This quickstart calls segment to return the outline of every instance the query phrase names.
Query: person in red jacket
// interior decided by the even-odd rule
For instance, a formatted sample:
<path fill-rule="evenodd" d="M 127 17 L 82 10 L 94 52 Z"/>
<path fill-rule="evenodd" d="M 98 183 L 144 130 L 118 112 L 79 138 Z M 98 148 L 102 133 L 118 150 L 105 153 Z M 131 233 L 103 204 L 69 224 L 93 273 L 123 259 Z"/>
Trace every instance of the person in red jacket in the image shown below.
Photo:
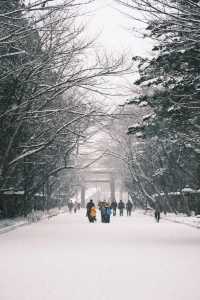
<path fill-rule="evenodd" d="M 86 215 L 88 218 L 89 222 L 91 222 L 91 217 L 90 212 L 92 207 L 95 207 L 93 200 L 92 199 L 87 203 L 86 207 L 86 211 L 87 209 Z"/>
<path fill-rule="evenodd" d="M 96 223 L 96 217 L 97 211 L 94 205 L 92 208 L 91 206 L 90 213 L 90 222 L 94 223 L 95 221 Z"/>

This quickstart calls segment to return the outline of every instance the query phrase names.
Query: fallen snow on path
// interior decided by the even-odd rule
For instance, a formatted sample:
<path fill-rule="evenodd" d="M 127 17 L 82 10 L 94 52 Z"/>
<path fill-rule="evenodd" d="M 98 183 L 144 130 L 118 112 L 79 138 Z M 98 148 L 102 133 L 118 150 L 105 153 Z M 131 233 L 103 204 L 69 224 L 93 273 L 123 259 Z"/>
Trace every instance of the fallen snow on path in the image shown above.
<path fill-rule="evenodd" d="M 159 224 L 155 223 L 153 218 L 135 212 L 132 217 L 113 217 L 110 225 L 98 223 L 94 224 L 88 224 L 84 210 L 75 215 L 65 214 L 34 224 L 26 226 L 0 236 L 0 300 L 7 300 L 134 300 L 184 300 L 188 299 L 199 300 L 200 296 L 199 282 L 200 274 L 200 234 L 199 230 L 163 220 Z"/>
<path fill-rule="evenodd" d="M 200 218 L 199 214 L 198 216 L 191 216 L 189 217 L 183 214 L 179 214 L 175 215 L 174 213 L 169 213 L 165 216 L 164 217 L 165 219 L 170 221 L 179 223 L 183 224 L 200 229 Z"/>

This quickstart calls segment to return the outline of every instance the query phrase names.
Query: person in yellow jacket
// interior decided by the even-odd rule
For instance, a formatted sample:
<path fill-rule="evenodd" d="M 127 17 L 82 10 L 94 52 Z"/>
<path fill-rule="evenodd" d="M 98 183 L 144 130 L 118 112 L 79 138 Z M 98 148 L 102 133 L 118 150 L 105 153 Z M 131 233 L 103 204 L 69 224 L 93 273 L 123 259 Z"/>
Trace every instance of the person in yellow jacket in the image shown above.
<path fill-rule="evenodd" d="M 90 218 L 89 219 L 91 223 L 92 221 L 92 223 L 96 221 L 96 217 L 97 211 L 94 205 L 93 207 L 91 207 L 89 214 L 90 214 Z"/>

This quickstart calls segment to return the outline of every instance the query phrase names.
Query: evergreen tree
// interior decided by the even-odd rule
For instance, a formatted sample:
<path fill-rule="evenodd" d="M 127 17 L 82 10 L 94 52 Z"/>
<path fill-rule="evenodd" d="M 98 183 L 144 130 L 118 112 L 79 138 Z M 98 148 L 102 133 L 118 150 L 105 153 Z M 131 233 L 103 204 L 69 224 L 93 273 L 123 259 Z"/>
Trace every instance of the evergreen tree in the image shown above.
<path fill-rule="evenodd" d="M 137 63 L 140 77 L 135 83 L 139 86 L 141 92 L 139 96 L 129 101 L 130 104 L 147 105 L 152 109 L 153 113 L 144 119 L 142 124 L 137 128 L 133 126 L 129 128 L 129 133 L 135 134 L 139 131 L 142 131 L 146 146 L 143 156 L 144 169 L 150 181 L 145 183 L 150 187 L 152 183 L 157 187 L 158 192 L 164 192 L 167 199 L 167 194 L 173 191 L 180 191 L 187 185 L 199 189 L 200 136 L 199 132 L 200 124 L 200 117 L 199 113 L 200 107 L 200 93 L 199 86 L 200 82 L 199 47 L 199 39 L 200 29 L 199 16 L 200 10 L 199 5 L 199 1 L 190 1 L 186 0 L 174 1 L 168 0 L 161 5 L 160 1 L 154 0 L 147 2 L 142 0 L 134 1 L 122 1 L 118 1 L 119 2 L 132 10 L 137 9 L 141 10 L 150 15 L 148 27 L 146 29 L 146 35 L 156 41 L 153 50 L 153 58 L 134 57 L 133 60 Z M 148 157 L 151 152 L 152 158 Z M 168 198 L 166 204 L 169 205 Z"/>

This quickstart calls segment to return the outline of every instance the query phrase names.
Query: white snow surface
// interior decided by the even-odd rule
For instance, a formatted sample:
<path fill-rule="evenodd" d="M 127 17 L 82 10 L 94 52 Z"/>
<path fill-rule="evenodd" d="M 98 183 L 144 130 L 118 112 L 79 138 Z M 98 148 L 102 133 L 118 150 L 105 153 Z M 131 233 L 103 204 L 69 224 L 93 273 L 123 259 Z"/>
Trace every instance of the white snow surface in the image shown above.
<path fill-rule="evenodd" d="M 99 218 L 96 224 L 89 224 L 85 216 L 85 211 L 81 211 L 77 214 L 66 213 L 53 218 L 19 228 L 13 231 L 0 235 L 0 300 L 7 300 L 124 300 L 159 300 L 184 300 L 188 299 L 199 300 L 200 296 L 199 282 L 200 274 L 200 230 L 179 224 L 172 223 L 162 219 L 160 223 L 155 223 L 154 218 L 135 211 L 131 217 L 112 217 L 111 224 L 101 224 Z"/>

